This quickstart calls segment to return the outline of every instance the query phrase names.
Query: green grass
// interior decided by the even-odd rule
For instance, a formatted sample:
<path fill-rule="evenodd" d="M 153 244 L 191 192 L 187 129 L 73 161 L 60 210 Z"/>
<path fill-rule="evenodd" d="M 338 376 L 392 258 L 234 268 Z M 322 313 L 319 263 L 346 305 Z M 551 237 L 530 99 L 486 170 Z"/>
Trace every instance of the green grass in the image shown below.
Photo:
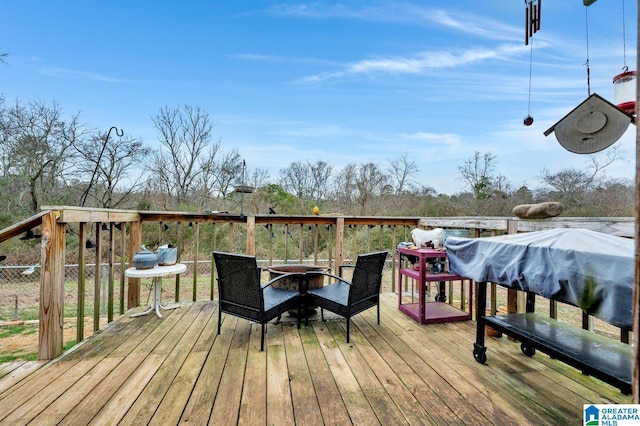
<path fill-rule="evenodd" d="M 0 349 L 0 363 L 3 363 L 17 361 L 34 361 L 38 360 L 38 351 L 31 351 L 32 348 L 22 348 L 17 350 L 7 351 Z M 13 336 L 24 336 L 33 335 L 38 333 L 38 324 L 22 324 L 20 325 L 0 327 L 0 339 L 7 338 Z M 63 351 L 68 350 L 76 344 L 76 340 L 72 340 L 64 344 Z"/>
<path fill-rule="evenodd" d="M 38 333 L 38 326 L 34 324 L 35 325 L 20 325 L 4 327 L 0 329 L 0 339 L 9 337 L 15 335 L 30 335 Z"/>
<path fill-rule="evenodd" d="M 20 351 L 13 351 L 13 352 L 2 354 L 0 354 L 0 363 L 4 363 L 18 361 L 34 361 L 38 360 L 38 352 L 33 352 L 27 353 Z"/>

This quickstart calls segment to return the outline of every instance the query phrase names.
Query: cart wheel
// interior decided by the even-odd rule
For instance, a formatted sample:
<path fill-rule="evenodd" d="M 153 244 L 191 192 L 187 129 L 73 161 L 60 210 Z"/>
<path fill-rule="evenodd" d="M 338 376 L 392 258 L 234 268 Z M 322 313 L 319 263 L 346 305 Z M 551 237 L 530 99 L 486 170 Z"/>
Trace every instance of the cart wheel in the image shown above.
<path fill-rule="evenodd" d="M 536 351 L 533 347 L 527 344 L 523 343 L 521 345 L 521 350 L 523 353 L 524 354 L 530 357 L 534 356 Z"/>
<path fill-rule="evenodd" d="M 476 361 L 481 364 L 485 364 L 487 359 L 486 352 L 482 350 L 480 350 L 474 349 L 474 350 L 473 354 Z"/>
<path fill-rule="evenodd" d="M 446 295 L 439 293 L 437 294 L 436 294 L 435 298 L 434 298 L 436 302 L 446 302 Z"/>

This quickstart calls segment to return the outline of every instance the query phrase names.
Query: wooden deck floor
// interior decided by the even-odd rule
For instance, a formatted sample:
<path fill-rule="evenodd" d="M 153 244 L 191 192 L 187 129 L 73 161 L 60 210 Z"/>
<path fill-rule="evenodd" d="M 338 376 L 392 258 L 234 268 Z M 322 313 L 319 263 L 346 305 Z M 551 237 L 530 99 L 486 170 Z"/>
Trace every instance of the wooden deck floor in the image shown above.
<path fill-rule="evenodd" d="M 123 317 L 69 353 L 51 363 L 0 364 L 0 424 L 124 424 L 195 424 L 344 425 L 348 424 L 383 425 L 421 424 L 466 425 L 582 424 L 583 403 L 630 403 L 632 399 L 610 386 L 540 354 L 530 359 L 521 353 L 517 344 L 505 338 L 488 338 L 487 365 L 477 364 L 472 355 L 475 321 L 420 326 L 398 311 L 395 295 L 383 295 L 381 325 L 377 326 L 374 308 L 354 318 L 351 344 L 345 343 L 345 320 L 315 321 L 298 331 L 292 322 L 269 324 L 265 352 L 259 352 L 260 326 L 225 315 L 221 335 L 216 335 L 217 314 L 215 303 L 193 303 L 165 313 L 163 320 L 151 315 L 137 318 Z"/>

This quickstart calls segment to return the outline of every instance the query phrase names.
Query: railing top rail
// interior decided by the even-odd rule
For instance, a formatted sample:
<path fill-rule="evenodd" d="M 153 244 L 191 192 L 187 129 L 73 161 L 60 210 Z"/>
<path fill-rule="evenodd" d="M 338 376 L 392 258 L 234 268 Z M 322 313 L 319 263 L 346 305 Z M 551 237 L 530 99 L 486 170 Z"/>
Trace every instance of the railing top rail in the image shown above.
<path fill-rule="evenodd" d="M 45 210 L 22 221 L 0 230 L 0 243 L 1 243 L 23 233 L 32 228 L 41 224 L 42 222 L 42 217 L 49 213 L 51 210 Z"/>
<path fill-rule="evenodd" d="M 131 222 L 135 221 L 152 222 L 194 222 L 217 223 L 246 223 L 248 217 L 252 217 L 257 225 L 271 224 L 312 224 L 329 225 L 336 224 L 340 218 L 346 226 L 353 225 L 437 227 L 493 230 L 507 230 L 509 223 L 515 224 L 518 233 L 562 227 L 580 227 L 619 236 L 635 237 L 635 217 L 559 217 L 547 219 L 530 220 L 513 217 L 493 217 L 471 216 L 445 217 L 399 217 L 377 216 L 347 216 L 336 213 L 317 215 L 283 215 L 279 214 L 249 215 L 230 214 L 226 212 L 189 212 L 167 211 L 144 211 L 92 208 L 69 206 L 45 206 L 43 212 L 17 224 L 0 231 L 0 242 L 17 235 L 41 223 L 42 216 L 52 210 L 59 212 L 58 221 L 62 223 L 87 222 Z"/>

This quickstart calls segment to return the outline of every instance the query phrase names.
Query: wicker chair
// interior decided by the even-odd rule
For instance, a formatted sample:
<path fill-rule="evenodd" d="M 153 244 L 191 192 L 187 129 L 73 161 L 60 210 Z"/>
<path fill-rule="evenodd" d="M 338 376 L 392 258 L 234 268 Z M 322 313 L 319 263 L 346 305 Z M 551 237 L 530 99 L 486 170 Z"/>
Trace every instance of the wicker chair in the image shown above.
<path fill-rule="evenodd" d="M 379 296 L 383 269 L 388 252 L 381 251 L 372 253 L 359 255 L 356 262 L 351 282 L 341 277 L 328 273 L 318 272 L 316 273 L 336 278 L 338 282 L 315 289 L 309 289 L 307 293 L 321 309 L 321 316 L 324 321 L 324 308 L 346 318 L 346 340 L 348 344 L 350 337 L 350 317 L 372 307 L 377 306 L 377 322 L 380 323 L 380 317 Z M 315 271 L 309 274 L 316 274 Z"/>
<path fill-rule="evenodd" d="M 300 296 L 298 291 L 274 288 L 272 284 L 292 274 L 283 274 L 263 285 L 260 284 L 260 274 L 255 257 L 249 256 L 218 252 L 213 252 L 217 275 L 219 296 L 218 321 L 218 335 L 221 330 L 222 312 L 256 322 L 261 324 L 261 351 L 264 351 L 264 342 L 265 324 L 290 309 L 298 306 Z M 300 320 L 298 316 L 298 328 L 300 328 Z"/>

